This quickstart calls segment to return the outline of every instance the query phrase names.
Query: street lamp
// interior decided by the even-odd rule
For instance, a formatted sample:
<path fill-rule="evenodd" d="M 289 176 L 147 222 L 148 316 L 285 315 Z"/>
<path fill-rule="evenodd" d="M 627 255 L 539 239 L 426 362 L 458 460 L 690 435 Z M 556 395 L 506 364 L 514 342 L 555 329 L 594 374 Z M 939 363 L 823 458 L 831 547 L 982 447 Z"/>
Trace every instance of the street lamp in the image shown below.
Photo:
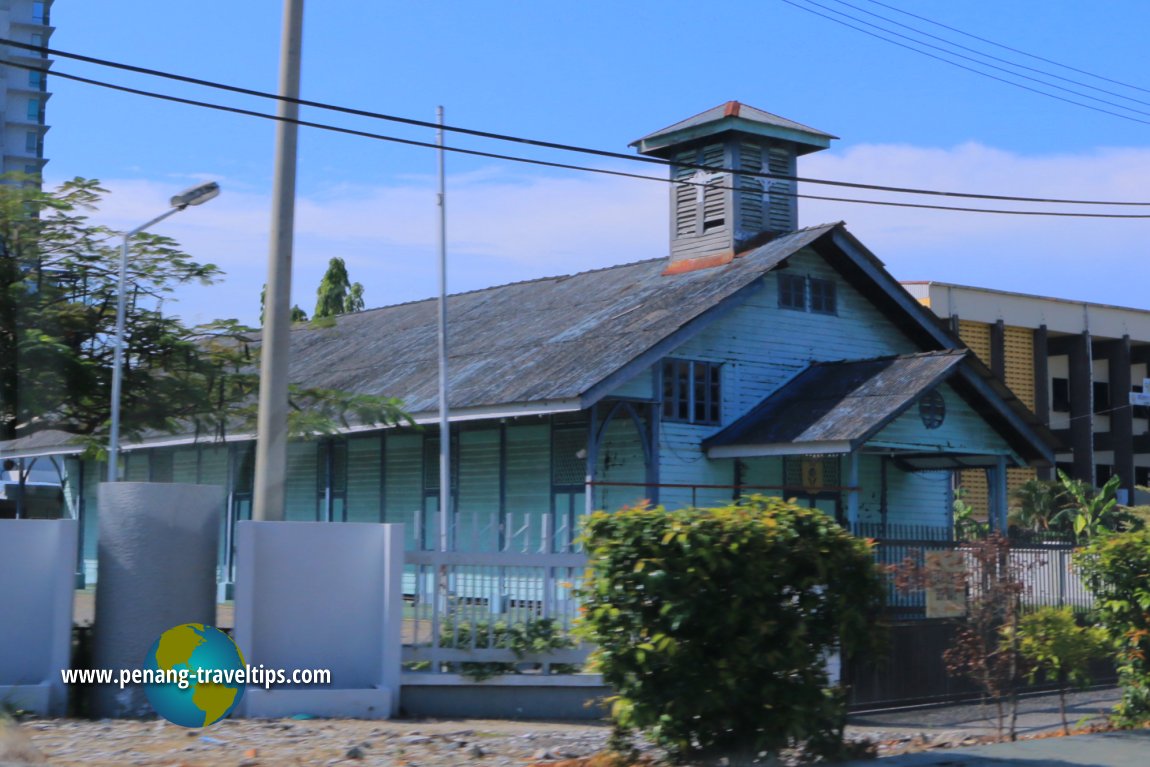
<path fill-rule="evenodd" d="M 111 418 L 108 454 L 108 467 L 107 482 L 118 481 L 118 463 L 120 420 L 120 407 L 123 371 L 124 335 L 126 300 L 127 263 L 130 249 L 130 239 L 137 234 L 190 206 L 200 205 L 218 196 L 220 188 L 217 182 L 206 182 L 185 190 L 170 199 L 170 209 L 140 226 L 127 232 L 123 236 L 118 275 L 118 297 L 116 321 L 111 401 Z"/>

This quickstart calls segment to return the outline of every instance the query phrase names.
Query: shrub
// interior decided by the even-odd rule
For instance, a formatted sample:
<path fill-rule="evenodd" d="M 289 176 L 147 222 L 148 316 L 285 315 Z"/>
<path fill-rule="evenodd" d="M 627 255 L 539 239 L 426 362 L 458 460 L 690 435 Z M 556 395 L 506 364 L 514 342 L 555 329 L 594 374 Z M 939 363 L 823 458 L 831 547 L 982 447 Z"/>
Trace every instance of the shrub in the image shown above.
<path fill-rule="evenodd" d="M 837 649 L 847 655 L 876 647 L 883 588 L 867 542 L 852 537 L 827 515 L 773 498 L 750 496 L 734 505 L 712 509 L 626 508 L 614 514 L 598 512 L 586 519 L 582 541 L 590 557 L 588 575 L 580 593 L 584 612 L 580 632 L 597 647 L 591 659 L 613 690 L 611 714 L 618 735 L 642 729 L 677 758 L 731 756 L 742 759 L 803 744 L 816 754 L 831 755 L 841 748 L 845 711 L 843 692 L 829 688 L 825 659 Z"/>
<path fill-rule="evenodd" d="M 440 631 L 439 646 L 447 648 L 476 649 L 500 648 L 510 650 L 520 659 L 529 654 L 542 654 L 554 650 L 575 648 L 575 642 L 565 635 L 560 624 L 552 618 L 540 618 L 529 622 L 511 623 L 504 621 L 462 621 L 446 624 Z M 498 675 L 522 673 L 523 662 L 462 661 L 449 663 L 446 670 L 455 671 L 475 681 L 482 681 Z M 551 672 L 558 674 L 578 673 L 580 666 L 573 664 L 551 664 Z M 542 664 L 531 663 L 532 670 L 540 670 Z"/>
<path fill-rule="evenodd" d="M 1030 665 L 1029 680 L 1032 684 L 1038 675 L 1059 685 L 1060 712 L 1064 734 L 1069 734 L 1065 697 L 1068 684 L 1085 687 L 1092 681 L 1089 670 L 1091 662 L 1106 655 L 1109 649 L 1108 637 L 1104 629 L 1098 626 L 1083 626 L 1079 624 L 1072 608 L 1047 606 L 1019 618 L 1016 634 L 1018 652 Z M 1011 645 L 1011 631 L 1004 631 L 1001 642 L 1005 646 Z"/>
<path fill-rule="evenodd" d="M 1127 725 L 1142 725 L 1150 721 L 1150 529 L 1095 537 L 1089 545 L 1076 554 L 1075 560 L 1095 598 L 1095 608 L 1102 626 L 1106 629 L 1117 652 L 1116 664 L 1123 697 L 1116 710 L 1116 722 Z"/>

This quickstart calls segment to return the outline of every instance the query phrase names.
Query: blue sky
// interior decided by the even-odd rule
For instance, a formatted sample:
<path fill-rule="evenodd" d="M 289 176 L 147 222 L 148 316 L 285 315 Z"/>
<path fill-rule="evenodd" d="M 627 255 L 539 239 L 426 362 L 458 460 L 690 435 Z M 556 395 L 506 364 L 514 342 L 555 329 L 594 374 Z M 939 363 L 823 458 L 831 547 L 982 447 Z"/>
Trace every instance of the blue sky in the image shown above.
<path fill-rule="evenodd" d="M 830 151 L 803 158 L 799 174 L 874 183 L 1032 196 L 1150 200 L 1150 124 L 1103 114 L 1006 85 L 861 34 L 779 0 L 736 2 L 391 2 L 309 2 L 305 13 L 304 98 L 427 120 L 444 104 L 449 123 L 617 151 L 639 136 L 733 98 L 840 136 Z M 48 182 L 78 175 L 99 178 L 114 192 L 97 219 L 116 227 L 132 227 L 165 209 L 167 196 L 202 179 L 219 180 L 222 197 L 161 225 L 199 259 L 219 264 L 229 275 L 219 286 L 182 291 L 177 311 L 195 322 L 226 315 L 254 323 L 266 267 L 274 127 L 267 121 L 165 103 L 51 78 Z M 449 166 L 450 287 L 454 291 L 666 255 L 666 185 L 451 156 Z M 983 216 L 803 201 L 801 224 L 841 220 L 903 280 L 930 279 L 1149 308 L 1145 249 L 1150 222 Z M 343 256 L 371 307 L 424 297 L 436 291 L 434 152 L 304 128 L 301 139 L 294 296 L 308 312 L 328 257 Z M 276 89 L 282 5 L 279 0 L 200 0 L 194 3 L 57 0 L 52 15 L 55 48 L 267 91 Z M 888 5 L 1072 66 L 1150 90 L 1144 39 L 1150 6 L 1139 0 L 922 2 L 883 0 Z M 865 0 L 848 0 L 850 4 L 987 52 L 1148 102 L 1120 102 L 1150 113 L 1150 92 L 1127 89 L 986 45 Z M 60 59 L 57 70 L 270 113 L 272 104 Z M 304 118 L 427 141 L 432 132 L 305 109 Z M 535 151 L 467 138 L 452 139 L 461 146 L 632 170 L 630 163 Z M 822 14 L 830 8 L 892 26 L 836 0 L 794 0 Z"/>

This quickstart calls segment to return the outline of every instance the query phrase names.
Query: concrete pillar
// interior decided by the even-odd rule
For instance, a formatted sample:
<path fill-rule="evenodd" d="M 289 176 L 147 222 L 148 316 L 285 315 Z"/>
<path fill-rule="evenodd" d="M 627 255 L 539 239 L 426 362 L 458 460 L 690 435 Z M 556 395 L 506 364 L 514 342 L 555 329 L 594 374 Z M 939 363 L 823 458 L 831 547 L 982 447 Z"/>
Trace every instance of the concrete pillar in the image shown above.
<path fill-rule="evenodd" d="M 1093 425 L 1093 384 L 1091 338 L 1087 330 L 1072 339 L 1069 349 L 1070 429 L 1073 463 L 1072 474 L 1074 478 L 1087 482 L 1092 486 L 1095 480 L 1094 469 Z"/>
<path fill-rule="evenodd" d="M 995 376 L 1004 382 L 1006 377 L 1005 328 L 1004 321 L 1000 319 L 990 326 L 990 367 Z"/>
<path fill-rule="evenodd" d="M 1132 387 L 1131 372 L 1131 338 L 1125 335 L 1107 345 L 1111 407 L 1110 418 L 1110 433 L 1114 454 L 1114 472 L 1121 477 L 1121 488 L 1126 489 L 1128 498 L 1133 500 L 1135 491 L 1133 436 L 1133 409 L 1129 403 L 1129 393 Z"/>
<path fill-rule="evenodd" d="M 67 691 L 60 672 L 69 667 L 72 643 L 74 565 L 80 524 L 75 520 L 50 520 L 0 519 L 0 703 L 50 716 L 64 716 L 67 712 Z M 0 763 L 6 764 L 4 755 L 0 752 Z"/>
<path fill-rule="evenodd" d="M 163 631 L 185 623 L 215 624 L 217 555 L 224 494 L 222 487 L 203 485 L 119 482 L 99 485 L 99 538 L 93 661 L 96 668 L 141 668 L 148 650 Z M 154 714 L 141 685 L 119 689 L 117 684 L 93 688 L 92 713 L 103 718 L 134 718 Z"/>

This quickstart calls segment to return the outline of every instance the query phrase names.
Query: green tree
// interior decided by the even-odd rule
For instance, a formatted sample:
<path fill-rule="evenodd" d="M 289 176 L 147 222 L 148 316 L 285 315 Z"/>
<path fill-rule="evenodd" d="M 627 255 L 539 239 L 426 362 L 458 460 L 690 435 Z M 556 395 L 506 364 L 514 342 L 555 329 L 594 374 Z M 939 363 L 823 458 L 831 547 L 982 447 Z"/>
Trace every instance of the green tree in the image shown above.
<path fill-rule="evenodd" d="M 314 320 L 362 310 L 364 306 L 363 295 L 363 286 L 359 283 L 350 283 L 344 259 L 337 257 L 330 258 L 328 268 L 323 277 L 317 290 L 317 301 L 313 316 Z"/>
<path fill-rule="evenodd" d="M 98 454 L 108 427 L 121 234 L 88 220 L 106 192 L 97 181 L 75 178 L 48 192 L 24 184 L 0 184 L 0 441 L 52 429 L 90 438 L 90 453 Z M 177 318 L 162 316 L 159 303 L 178 286 L 198 282 L 209 285 L 222 275 L 217 267 L 192 260 L 171 238 L 143 232 L 133 237 L 128 273 L 130 287 L 125 316 L 125 355 L 121 424 L 125 440 L 149 430 L 211 435 L 254 424 L 258 378 L 258 345 L 252 330 L 230 319 L 187 328 Z M 392 423 L 407 419 L 396 399 L 297 386 L 292 388 L 294 433 L 329 432 L 348 422 Z"/>
<path fill-rule="evenodd" d="M 753 760 L 758 753 L 802 745 L 821 755 L 840 752 L 846 709 L 841 691 L 830 687 L 826 669 L 826 655 L 840 649 L 846 655 L 875 648 L 877 620 L 884 588 L 867 543 L 846 533 L 830 516 L 774 498 L 750 496 L 729 507 L 706 509 L 627 508 L 612 514 L 597 512 L 586 519 L 582 540 L 589 557 L 588 577 L 580 593 L 583 604 L 582 635 L 596 646 L 591 661 L 614 691 L 611 713 L 619 746 L 634 728 L 644 730 L 677 758 Z"/>
<path fill-rule="evenodd" d="M 291 309 L 290 316 L 291 322 L 308 322 L 308 317 L 305 311 L 297 305 L 293 305 Z M 266 283 L 261 287 L 260 300 L 260 308 L 259 321 L 261 326 L 263 325 L 265 316 L 266 290 L 267 288 Z"/>
<path fill-rule="evenodd" d="M 87 435 L 98 431 L 108 421 L 120 244 L 118 233 L 87 220 L 105 192 L 95 181 L 76 178 L 49 192 L 20 184 L 0 182 L 0 440 L 49 429 Z M 144 232 L 133 239 L 125 333 L 128 352 L 125 368 L 123 421 L 125 433 L 168 426 L 171 419 L 189 415 L 204 406 L 205 361 L 195 347 L 200 335 L 157 311 L 159 300 L 183 283 L 212 283 L 221 274 L 214 265 L 196 263 L 169 238 Z"/>

